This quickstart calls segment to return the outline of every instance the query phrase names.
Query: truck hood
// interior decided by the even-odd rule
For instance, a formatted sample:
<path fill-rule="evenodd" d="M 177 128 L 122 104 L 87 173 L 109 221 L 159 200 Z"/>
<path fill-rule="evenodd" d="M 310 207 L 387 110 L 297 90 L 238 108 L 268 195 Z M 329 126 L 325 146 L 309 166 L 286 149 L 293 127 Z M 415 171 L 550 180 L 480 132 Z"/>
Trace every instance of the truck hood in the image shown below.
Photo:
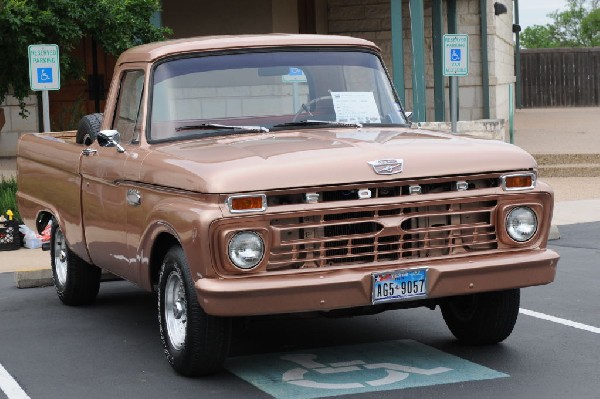
<path fill-rule="evenodd" d="M 342 129 L 310 129 L 262 134 L 247 134 L 176 142 L 155 145 L 143 162 L 141 182 L 205 193 L 234 193 L 364 182 L 370 182 L 475 173 L 533 169 L 537 166 L 532 156 L 518 147 L 498 141 L 459 137 L 449 134 L 404 128 L 346 128 Z M 384 159 L 403 159 L 403 169 L 401 173 L 390 175 L 376 174 L 369 162 Z"/>

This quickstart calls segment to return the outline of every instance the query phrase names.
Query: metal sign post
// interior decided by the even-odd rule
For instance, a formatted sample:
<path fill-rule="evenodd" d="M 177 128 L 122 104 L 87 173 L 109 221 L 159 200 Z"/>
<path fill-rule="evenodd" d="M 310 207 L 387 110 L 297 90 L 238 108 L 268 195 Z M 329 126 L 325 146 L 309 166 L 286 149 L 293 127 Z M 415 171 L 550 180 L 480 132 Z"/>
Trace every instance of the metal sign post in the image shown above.
<path fill-rule="evenodd" d="M 57 45 L 51 44 L 28 45 L 30 86 L 32 91 L 42 91 L 43 129 L 46 132 L 50 131 L 49 102 L 48 90 L 60 90 L 60 84 L 59 50 Z"/>
<path fill-rule="evenodd" d="M 452 96 L 450 100 L 452 132 L 457 133 L 458 105 L 458 76 L 468 76 L 469 58 L 468 35 L 464 34 L 447 34 L 443 36 L 444 48 L 443 68 L 444 67 L 443 76 L 450 76 L 450 84 Z"/>

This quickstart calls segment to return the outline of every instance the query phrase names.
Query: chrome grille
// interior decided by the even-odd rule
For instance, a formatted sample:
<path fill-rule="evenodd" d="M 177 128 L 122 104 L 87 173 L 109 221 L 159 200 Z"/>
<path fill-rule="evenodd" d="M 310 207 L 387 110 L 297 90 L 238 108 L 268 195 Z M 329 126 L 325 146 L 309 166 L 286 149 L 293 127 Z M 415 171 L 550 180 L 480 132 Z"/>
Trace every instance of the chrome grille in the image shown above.
<path fill-rule="evenodd" d="M 270 224 L 276 241 L 271 250 L 267 270 L 282 270 L 360 264 L 389 261 L 401 261 L 422 258 L 447 257 L 470 252 L 491 250 L 497 248 L 496 229 L 494 223 L 495 201 L 462 202 L 456 200 L 443 203 L 421 204 L 417 207 L 413 204 L 390 206 L 379 206 L 347 211 L 334 211 L 301 216 L 273 219 Z"/>

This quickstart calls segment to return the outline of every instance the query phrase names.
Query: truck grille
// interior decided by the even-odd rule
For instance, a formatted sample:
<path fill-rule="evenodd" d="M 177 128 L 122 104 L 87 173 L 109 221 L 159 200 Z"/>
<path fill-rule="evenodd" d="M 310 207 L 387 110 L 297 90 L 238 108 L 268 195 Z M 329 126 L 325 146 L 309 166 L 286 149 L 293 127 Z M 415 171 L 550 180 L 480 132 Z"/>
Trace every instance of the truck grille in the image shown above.
<path fill-rule="evenodd" d="M 448 257 L 469 252 L 485 251 L 497 248 L 497 242 L 494 213 L 497 201 L 484 201 L 468 202 L 464 199 L 442 203 L 393 205 L 378 206 L 353 210 L 327 212 L 298 217 L 271 219 L 271 228 L 274 232 L 275 242 L 271 249 L 267 271 L 283 270 L 359 264 L 390 261 L 406 261 L 414 259 Z"/>

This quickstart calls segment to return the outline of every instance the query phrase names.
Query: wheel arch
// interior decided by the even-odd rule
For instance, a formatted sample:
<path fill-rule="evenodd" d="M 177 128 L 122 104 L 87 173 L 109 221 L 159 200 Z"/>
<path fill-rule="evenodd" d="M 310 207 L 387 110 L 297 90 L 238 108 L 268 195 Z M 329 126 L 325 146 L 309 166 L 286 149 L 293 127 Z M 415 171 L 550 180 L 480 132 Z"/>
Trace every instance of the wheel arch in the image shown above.
<path fill-rule="evenodd" d="M 148 271 L 149 273 L 149 280 L 151 287 L 155 287 L 158 283 L 160 270 L 161 268 L 162 262 L 169 249 L 175 245 L 181 245 L 179 240 L 172 232 L 165 231 L 158 233 L 154 241 L 150 252 L 149 267 Z"/>

